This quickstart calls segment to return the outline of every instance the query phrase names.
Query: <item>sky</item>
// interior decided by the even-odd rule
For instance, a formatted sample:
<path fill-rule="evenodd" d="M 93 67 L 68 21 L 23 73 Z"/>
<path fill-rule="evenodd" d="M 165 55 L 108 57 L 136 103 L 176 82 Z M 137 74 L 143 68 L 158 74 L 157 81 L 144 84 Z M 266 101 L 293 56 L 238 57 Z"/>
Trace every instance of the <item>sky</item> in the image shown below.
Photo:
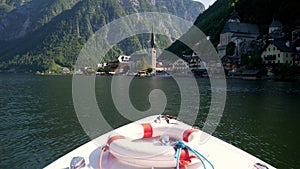
<path fill-rule="evenodd" d="M 206 9 L 210 6 L 208 5 L 212 5 L 216 0 L 196 0 L 194 1 L 198 1 L 204 4 L 205 5 L 205 9 Z"/>

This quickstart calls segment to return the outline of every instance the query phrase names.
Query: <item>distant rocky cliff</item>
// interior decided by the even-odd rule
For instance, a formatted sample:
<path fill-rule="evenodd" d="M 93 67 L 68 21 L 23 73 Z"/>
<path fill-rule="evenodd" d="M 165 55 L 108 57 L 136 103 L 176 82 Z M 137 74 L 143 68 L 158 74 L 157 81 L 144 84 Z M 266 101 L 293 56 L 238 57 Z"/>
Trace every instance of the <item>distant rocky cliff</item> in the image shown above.
<path fill-rule="evenodd" d="M 194 22 L 198 15 L 204 11 L 204 5 L 198 2 L 191 0 L 28 0 L 16 1 L 8 3 L 4 0 L 0 0 L 0 69 L 8 69 L 12 68 L 16 69 L 46 70 L 56 65 L 63 66 L 72 67 L 79 52 L 82 46 L 92 34 L 104 25 L 116 19 L 129 14 L 140 12 L 162 12 L 172 14 Z M 133 46 L 140 46 L 138 44 L 140 39 L 132 40 Z M 116 51 L 120 52 L 121 49 L 114 49 L 113 53 Z"/>

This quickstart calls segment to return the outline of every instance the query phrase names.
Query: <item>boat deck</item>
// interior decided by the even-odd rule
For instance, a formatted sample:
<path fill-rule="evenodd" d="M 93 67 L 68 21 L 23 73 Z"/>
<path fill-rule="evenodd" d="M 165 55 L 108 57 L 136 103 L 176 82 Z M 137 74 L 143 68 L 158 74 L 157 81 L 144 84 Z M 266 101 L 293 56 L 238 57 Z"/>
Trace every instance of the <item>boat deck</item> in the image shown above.
<path fill-rule="evenodd" d="M 268 167 L 268 169 L 275 169 L 275 168 L 252 155 L 217 138 L 212 136 L 210 136 L 206 141 L 198 147 L 194 149 L 196 149 L 203 155 L 213 164 L 215 169 L 265 169 L 263 168 L 259 168 L 254 164 L 258 163 L 262 164 Z M 89 169 L 98 169 L 99 162 L 99 158 L 102 146 L 106 145 L 107 139 L 112 133 L 112 131 L 101 136 L 81 146 L 67 154 L 58 159 L 52 163 L 45 167 L 45 169 L 54 169 L 65 168 L 70 167 L 70 163 L 73 157 L 80 156 L 84 158 L 86 164 L 84 168 Z M 102 169 L 146 169 L 144 167 L 129 165 L 117 159 L 108 152 L 105 152 L 103 156 L 102 165 Z M 200 169 L 204 168 L 200 162 L 186 167 L 188 169 Z M 136 123 L 143 123 L 152 121 L 158 116 L 151 116 L 138 121 Z M 209 169 L 211 168 L 209 164 L 205 161 L 206 168 Z M 189 125 L 179 122 L 180 125 L 186 127 Z M 209 136 L 206 132 L 202 132 L 203 136 Z M 126 125 L 116 130 L 119 130 L 128 126 Z M 172 168 L 167 169 L 174 169 L 174 167 L 170 167 Z"/>

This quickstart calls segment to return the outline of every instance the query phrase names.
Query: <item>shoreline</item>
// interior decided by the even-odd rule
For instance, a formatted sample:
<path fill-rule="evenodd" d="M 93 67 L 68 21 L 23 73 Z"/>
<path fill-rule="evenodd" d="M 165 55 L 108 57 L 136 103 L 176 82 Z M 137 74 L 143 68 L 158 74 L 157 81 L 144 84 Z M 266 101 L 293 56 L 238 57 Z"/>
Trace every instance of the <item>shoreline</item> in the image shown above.
<path fill-rule="evenodd" d="M 256 77 L 238 76 L 226 76 L 226 80 L 228 79 L 237 80 L 256 81 L 264 81 L 283 82 L 300 82 L 300 76 L 291 78 L 291 77 L 282 78 L 278 77 L 267 77 L 269 76 L 261 77 Z M 49 74 L 45 73 L 41 74 L 26 72 L 0 72 L 0 76 L 1 74 L 14 75 L 25 75 L 44 76 L 71 76 L 75 75 L 92 76 L 103 77 L 110 76 L 114 76 L 112 75 L 107 75 L 91 74 L 87 75 L 89 74 Z M 199 76 L 195 75 L 197 76 L 193 76 L 197 79 L 209 79 L 209 76 Z M 172 78 L 172 76 L 165 76 L 167 77 L 161 76 L 150 76 L 146 78 L 152 77 L 165 78 Z M 128 76 L 126 75 L 125 75 L 123 76 Z"/>

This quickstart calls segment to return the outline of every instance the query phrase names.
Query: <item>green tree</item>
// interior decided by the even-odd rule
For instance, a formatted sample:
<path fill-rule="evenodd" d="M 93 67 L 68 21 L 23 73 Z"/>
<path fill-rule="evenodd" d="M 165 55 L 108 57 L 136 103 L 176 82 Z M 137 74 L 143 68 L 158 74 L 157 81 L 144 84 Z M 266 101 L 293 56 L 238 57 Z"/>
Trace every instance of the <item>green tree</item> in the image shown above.
<path fill-rule="evenodd" d="M 142 58 L 139 63 L 138 62 L 137 68 L 139 71 L 144 70 L 146 70 L 148 68 L 148 64 L 145 58 L 143 56 Z"/>
<path fill-rule="evenodd" d="M 147 68 L 146 71 L 146 73 L 152 73 L 153 72 L 153 68 Z"/>
<path fill-rule="evenodd" d="M 242 54 L 241 59 L 241 65 L 248 65 L 250 63 L 250 59 L 248 55 L 246 54 Z"/>
<path fill-rule="evenodd" d="M 292 80 L 296 79 L 299 74 L 299 68 L 295 66 L 292 66 L 288 64 L 279 64 L 275 67 L 274 72 L 275 76 L 280 80 Z"/>
<path fill-rule="evenodd" d="M 262 44 L 256 44 L 253 48 L 254 50 L 247 55 L 251 58 L 249 58 L 249 62 L 248 67 L 250 67 L 252 69 L 263 69 L 264 67 L 263 62 L 261 57 L 262 47 L 261 49 Z"/>
<path fill-rule="evenodd" d="M 229 56 L 233 56 L 235 54 L 236 46 L 234 42 L 230 42 L 230 44 L 229 42 L 226 48 L 226 55 Z"/>

